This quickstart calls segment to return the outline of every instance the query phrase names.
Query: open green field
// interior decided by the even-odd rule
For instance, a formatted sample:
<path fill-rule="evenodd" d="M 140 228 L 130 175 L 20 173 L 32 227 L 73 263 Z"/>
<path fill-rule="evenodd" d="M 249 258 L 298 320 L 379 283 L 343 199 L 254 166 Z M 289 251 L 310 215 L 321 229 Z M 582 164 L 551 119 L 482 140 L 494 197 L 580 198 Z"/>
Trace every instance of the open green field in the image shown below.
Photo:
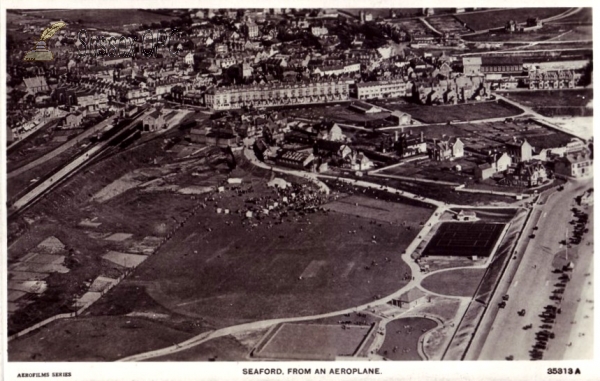
<path fill-rule="evenodd" d="M 50 21 L 60 19 L 69 24 L 79 23 L 83 27 L 90 27 L 112 29 L 119 29 L 128 24 L 144 24 L 149 25 L 153 23 L 159 23 L 164 20 L 168 21 L 174 19 L 174 17 L 138 9 L 129 9 L 125 10 L 119 9 L 65 9 L 63 10 L 31 10 L 23 11 L 24 14 L 36 16 L 47 19 Z"/>
<path fill-rule="evenodd" d="M 426 19 L 428 23 L 432 25 L 435 29 L 443 33 L 448 33 L 461 34 L 465 33 L 470 32 L 469 29 L 464 27 L 455 17 L 451 16 L 443 16 L 441 17 L 429 17 Z"/>
<path fill-rule="evenodd" d="M 473 268 L 469 268 L 467 269 L 456 269 L 443 271 L 427 276 L 421 283 L 423 287 L 433 292 L 450 296 L 459 296 L 472 297 L 475 293 L 480 282 L 485 272 L 485 269 Z"/>
<path fill-rule="evenodd" d="M 405 112 L 411 115 L 413 119 L 426 123 L 444 123 L 456 120 L 461 121 L 471 121 L 490 118 L 501 118 L 520 114 L 521 110 L 509 105 L 501 104 L 497 102 L 483 102 L 453 105 L 440 105 L 436 106 L 426 105 L 421 105 L 410 103 L 394 101 L 377 101 L 372 103 L 380 105 L 389 109 Z"/>
<path fill-rule="evenodd" d="M 541 28 L 536 30 L 525 32 L 511 32 L 503 30 L 498 30 L 490 31 L 487 33 L 466 37 L 465 39 L 469 41 L 487 41 L 491 42 L 498 41 L 508 41 L 512 42 L 521 41 L 525 42 L 542 41 L 556 37 L 570 30 L 569 29 L 557 24 L 546 24 Z"/>
<path fill-rule="evenodd" d="M 79 318 L 58 320 L 44 327 L 38 331 L 9 342 L 9 361 L 37 361 L 50 362 L 57 361 L 61 362 L 72 361 L 112 361 L 138 353 L 170 346 L 175 342 L 180 342 L 192 337 L 192 334 L 163 325 L 144 318 L 120 316 L 105 316 L 107 317 Z"/>
<path fill-rule="evenodd" d="M 378 354 L 388 359 L 398 361 L 420 361 L 422 360 L 418 353 L 417 347 L 419 342 L 419 338 L 426 332 L 436 327 L 437 323 L 431 319 L 419 318 L 404 318 L 393 320 L 386 325 L 386 333 L 384 342 L 379 351 Z"/>
<path fill-rule="evenodd" d="M 397 227 L 377 226 L 362 218 L 351 218 L 331 212 L 327 215 L 311 214 L 295 222 L 285 219 L 283 224 L 250 228 L 241 224 L 238 216 L 226 216 L 208 212 L 191 219 L 161 251 L 159 255 L 152 256 L 136 270 L 137 281 L 144 282 L 147 292 L 159 303 L 169 309 L 188 316 L 199 316 L 215 319 L 215 324 L 227 325 L 232 323 L 280 317 L 306 315 L 328 312 L 368 302 L 376 295 L 386 295 L 403 286 L 405 282 L 395 275 L 410 271 L 398 256 L 416 235 L 415 231 L 400 231 Z M 373 259 L 382 264 L 367 270 Z M 354 229 L 357 234 L 340 234 Z M 377 243 L 370 242 L 373 235 L 377 235 Z M 384 264 L 386 257 L 394 259 Z"/>
<path fill-rule="evenodd" d="M 149 359 L 148 361 L 177 361 L 175 362 L 184 361 L 246 361 L 246 357 L 249 353 L 249 349 L 239 342 L 235 337 L 228 335 L 229 336 L 219 337 L 206 342 L 183 351 L 177 352 L 167 355 Z"/>
<path fill-rule="evenodd" d="M 360 9 L 372 14 L 374 19 L 378 17 L 387 18 L 391 18 L 391 11 L 395 12 L 397 18 L 409 18 L 422 16 L 423 12 L 423 8 L 345 8 L 339 10 L 345 13 L 351 14 L 358 18 Z M 454 8 L 435 8 L 436 14 L 443 13 L 452 13 Z"/>
<path fill-rule="evenodd" d="M 430 210 L 416 206 L 385 201 L 356 195 L 348 196 L 324 205 L 326 209 L 351 216 L 357 216 L 382 222 L 399 224 L 403 223 L 411 225 L 416 228 L 419 223 L 423 223 L 428 219 L 431 214 Z"/>
<path fill-rule="evenodd" d="M 593 97 L 593 89 L 578 89 L 576 90 L 558 90 L 540 91 L 522 92 L 506 93 L 505 96 L 522 104 L 530 107 L 541 114 L 547 116 L 563 115 L 586 116 L 591 116 L 593 111 L 591 104 Z"/>
<path fill-rule="evenodd" d="M 284 110 L 288 117 L 312 119 L 312 120 L 327 119 L 334 122 L 352 124 L 362 125 L 366 122 L 381 120 L 389 117 L 392 113 L 386 112 L 371 114 L 364 114 L 351 110 L 348 105 L 340 104 L 339 105 L 329 106 L 316 105 L 308 107 L 300 107 Z"/>
<path fill-rule="evenodd" d="M 381 184 L 412 193 L 421 196 L 448 203 L 463 205 L 480 206 L 501 203 L 513 203 L 515 200 L 509 197 L 490 194 L 468 193 L 454 191 L 452 186 L 448 186 L 428 183 L 423 183 L 411 181 L 399 180 L 391 178 L 386 179 L 379 177 L 368 176 L 368 180 L 375 183 Z"/>
<path fill-rule="evenodd" d="M 466 158 L 447 162 L 442 162 L 427 160 L 407 163 L 403 165 L 387 169 L 379 173 L 380 175 L 401 176 L 439 181 L 452 182 L 458 184 L 468 183 L 472 182 L 473 169 L 477 166 L 473 160 L 469 160 Z M 461 165 L 461 172 L 453 170 L 456 165 Z"/>
<path fill-rule="evenodd" d="M 467 26 L 476 31 L 479 31 L 504 27 L 508 20 L 514 20 L 520 23 L 522 22 L 526 22 L 528 18 L 538 18 L 543 19 L 560 14 L 568 10 L 568 8 L 514 8 L 512 9 L 506 9 L 483 12 L 455 15 L 459 20 L 467 24 Z"/>

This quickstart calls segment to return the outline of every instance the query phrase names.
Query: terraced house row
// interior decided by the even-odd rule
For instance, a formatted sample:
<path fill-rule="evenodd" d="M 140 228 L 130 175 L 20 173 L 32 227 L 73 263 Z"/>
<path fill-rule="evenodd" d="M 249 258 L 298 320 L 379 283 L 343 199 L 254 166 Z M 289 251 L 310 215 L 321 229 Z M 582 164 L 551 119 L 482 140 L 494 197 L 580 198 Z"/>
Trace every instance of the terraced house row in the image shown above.
<path fill-rule="evenodd" d="M 314 81 L 293 85 L 276 83 L 278 84 L 238 86 L 225 87 L 212 89 L 207 92 L 205 96 L 206 106 L 215 110 L 223 110 L 237 108 L 245 106 L 272 106 L 292 104 L 327 103 L 348 100 L 349 96 L 349 84 L 341 81 Z"/>

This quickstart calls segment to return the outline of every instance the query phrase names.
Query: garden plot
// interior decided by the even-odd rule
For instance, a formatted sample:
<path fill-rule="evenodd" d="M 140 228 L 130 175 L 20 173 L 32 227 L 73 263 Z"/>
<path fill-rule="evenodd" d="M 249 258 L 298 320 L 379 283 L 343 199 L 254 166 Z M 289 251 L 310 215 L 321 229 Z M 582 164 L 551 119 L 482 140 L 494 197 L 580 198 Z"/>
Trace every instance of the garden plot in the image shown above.
<path fill-rule="evenodd" d="M 201 194 L 208 193 L 214 190 L 214 187 L 202 186 L 190 186 L 182 188 L 181 188 L 177 190 L 178 193 L 183 194 L 189 195 L 192 194 Z"/>
<path fill-rule="evenodd" d="M 126 240 L 132 237 L 133 235 L 134 234 L 126 233 L 115 233 L 105 238 L 104 239 L 104 240 L 117 242 L 121 242 Z"/>
<path fill-rule="evenodd" d="M 7 300 L 10 302 L 14 302 L 16 301 L 23 296 L 27 294 L 25 291 L 13 290 L 9 289 L 7 293 Z"/>
<path fill-rule="evenodd" d="M 96 232 L 86 231 L 85 233 L 91 238 L 101 240 L 103 240 L 108 237 L 113 233 L 109 232 Z"/>
<path fill-rule="evenodd" d="M 8 281 L 8 290 L 20 291 L 28 293 L 40 294 L 44 292 L 47 288 L 47 283 L 44 281 Z"/>
<path fill-rule="evenodd" d="M 109 289 L 118 282 L 117 281 L 116 279 L 100 276 L 94 280 L 89 289 L 89 292 L 99 292 L 101 293 Z"/>
<path fill-rule="evenodd" d="M 70 271 L 66 266 L 59 264 L 42 264 L 26 262 L 19 262 L 11 270 L 23 272 L 49 273 L 67 273 Z"/>
<path fill-rule="evenodd" d="M 10 302 L 10 300 L 7 304 L 7 310 L 9 314 L 11 314 L 17 311 L 21 308 L 21 306 L 13 302 Z"/>
<path fill-rule="evenodd" d="M 133 253 L 143 254 L 145 255 L 149 255 L 153 254 L 162 241 L 162 238 L 158 237 L 151 236 L 147 236 L 140 242 L 136 242 L 127 250 Z"/>
<path fill-rule="evenodd" d="M 75 308 L 76 307 L 82 307 L 84 306 L 92 303 L 99 299 L 102 295 L 102 293 L 98 292 L 87 292 L 74 303 Z"/>
<path fill-rule="evenodd" d="M 90 228 L 96 228 L 98 227 L 103 223 L 97 222 L 94 221 L 97 219 L 96 217 L 92 219 L 83 219 L 77 226 Z"/>
<path fill-rule="evenodd" d="M 42 280 L 48 277 L 50 275 L 48 274 L 40 273 L 28 272 L 14 271 L 10 271 L 9 274 L 9 280 L 21 281 L 26 280 Z"/>
<path fill-rule="evenodd" d="M 45 252 L 47 252 L 53 254 L 58 253 L 65 250 L 65 245 L 57 238 L 53 236 L 48 238 L 47 238 L 39 244 L 38 243 L 37 248 Z"/>
<path fill-rule="evenodd" d="M 119 265 L 126 268 L 132 268 L 137 267 L 141 263 L 149 257 L 144 255 L 132 254 L 125 253 L 113 251 L 109 251 L 109 252 L 102 257 L 102 258 L 111 262 Z"/>
<path fill-rule="evenodd" d="M 31 257 L 26 260 L 27 263 L 50 264 L 54 264 L 59 265 L 64 263 L 64 260 L 65 256 L 52 255 L 46 254 L 35 254 L 35 255 Z"/>
<path fill-rule="evenodd" d="M 132 173 L 128 173 L 105 187 L 92 196 L 92 200 L 100 203 L 105 202 L 127 191 L 136 187 L 142 183 L 142 181 L 137 180 L 134 178 Z"/>
<path fill-rule="evenodd" d="M 427 22 L 433 26 L 434 28 L 442 33 L 448 33 L 461 34 L 471 32 L 468 28 L 464 27 L 462 23 L 452 16 L 446 16 L 442 17 L 433 17 L 427 18 Z"/>

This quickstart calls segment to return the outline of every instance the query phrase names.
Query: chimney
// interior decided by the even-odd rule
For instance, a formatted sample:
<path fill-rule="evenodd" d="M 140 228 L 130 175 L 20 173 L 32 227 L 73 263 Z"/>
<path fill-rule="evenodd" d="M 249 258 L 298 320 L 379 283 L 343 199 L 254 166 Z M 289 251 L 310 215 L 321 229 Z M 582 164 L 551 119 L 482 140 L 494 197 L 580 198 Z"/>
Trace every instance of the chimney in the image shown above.
<path fill-rule="evenodd" d="M 398 140 L 398 131 L 395 131 L 394 140 L 394 142 L 397 142 Z"/>
<path fill-rule="evenodd" d="M 424 135 L 422 131 L 420 133 L 420 141 L 423 142 L 424 140 Z"/>

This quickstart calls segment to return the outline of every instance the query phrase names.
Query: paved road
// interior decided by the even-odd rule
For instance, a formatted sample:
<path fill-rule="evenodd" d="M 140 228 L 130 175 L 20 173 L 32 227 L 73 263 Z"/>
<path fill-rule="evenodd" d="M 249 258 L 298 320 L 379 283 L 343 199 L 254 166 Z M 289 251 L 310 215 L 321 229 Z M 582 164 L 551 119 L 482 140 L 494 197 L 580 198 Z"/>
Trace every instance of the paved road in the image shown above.
<path fill-rule="evenodd" d="M 103 130 L 111 124 L 116 117 L 115 115 L 86 130 L 77 136 L 71 139 L 50 152 L 37 159 L 18 168 L 7 174 L 7 178 L 9 179 L 27 171 L 43 163 L 44 163 L 61 154 L 70 148 L 79 143 L 83 140 L 88 138 L 95 133 Z"/>
<path fill-rule="evenodd" d="M 593 185 L 591 180 L 567 183 L 564 191 L 553 194 L 544 205 L 534 207 L 532 219 L 538 209 L 539 213 L 538 229 L 535 238 L 531 240 L 524 252 L 521 262 L 512 282 L 505 276 L 501 282 L 484 319 L 490 319 L 497 312 L 480 354 L 470 354 L 467 358 L 477 358 L 481 360 L 503 360 L 511 354 L 515 360 L 530 360 L 529 352 L 535 341 L 535 332 L 540 330 L 541 318 L 537 315 L 544 311 L 544 306 L 554 303 L 548 298 L 553 292 L 556 275 L 551 273 L 554 256 L 561 248 L 559 242 L 564 236 L 565 229 L 569 226 L 568 222 L 572 219 L 570 210 L 574 205 L 573 199 Z M 505 293 L 511 296 L 505 309 L 499 309 L 498 304 Z M 523 236 L 527 237 L 534 224 L 530 223 Z M 516 313 L 522 309 L 526 309 L 526 314 L 523 318 Z M 525 330 L 521 328 L 528 324 L 533 324 L 533 329 Z M 476 339 L 480 338 L 488 332 L 477 332 Z M 483 321 L 481 326 L 487 325 Z"/>

